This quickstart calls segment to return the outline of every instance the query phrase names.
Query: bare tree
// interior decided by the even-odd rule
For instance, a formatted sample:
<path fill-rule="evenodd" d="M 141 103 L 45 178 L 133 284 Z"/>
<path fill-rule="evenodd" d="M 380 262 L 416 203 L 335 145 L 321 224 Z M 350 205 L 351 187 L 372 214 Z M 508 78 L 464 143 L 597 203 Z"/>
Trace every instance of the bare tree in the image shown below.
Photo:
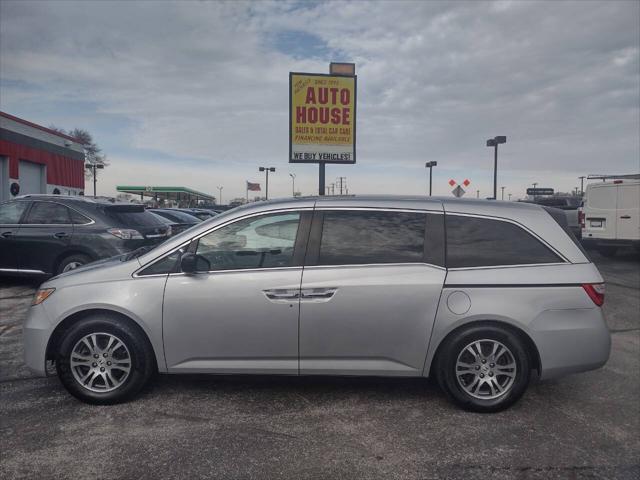
<path fill-rule="evenodd" d="M 95 142 L 91 134 L 87 130 L 79 128 L 74 128 L 73 130 L 67 131 L 54 125 L 50 125 L 49 129 L 75 138 L 78 142 L 83 144 L 85 152 L 85 163 L 89 166 L 96 164 L 101 164 L 105 167 L 109 165 L 106 155 L 102 153 L 101 149 Z M 89 168 L 85 169 L 85 179 L 93 179 L 94 171 L 97 176 L 97 169 Z"/>

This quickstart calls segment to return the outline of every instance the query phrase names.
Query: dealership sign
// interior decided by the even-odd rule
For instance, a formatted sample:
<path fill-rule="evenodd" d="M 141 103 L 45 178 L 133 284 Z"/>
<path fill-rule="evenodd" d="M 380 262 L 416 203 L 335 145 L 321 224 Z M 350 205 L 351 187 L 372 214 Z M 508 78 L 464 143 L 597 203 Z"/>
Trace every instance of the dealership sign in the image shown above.
<path fill-rule="evenodd" d="M 289 163 L 329 163 L 352 164 L 356 162 L 356 104 L 357 76 L 298 73 L 291 72 L 290 76 L 289 147 Z"/>
<path fill-rule="evenodd" d="M 552 188 L 527 188 L 526 191 L 527 195 L 535 196 L 538 195 L 553 195 L 554 193 L 554 189 Z"/>

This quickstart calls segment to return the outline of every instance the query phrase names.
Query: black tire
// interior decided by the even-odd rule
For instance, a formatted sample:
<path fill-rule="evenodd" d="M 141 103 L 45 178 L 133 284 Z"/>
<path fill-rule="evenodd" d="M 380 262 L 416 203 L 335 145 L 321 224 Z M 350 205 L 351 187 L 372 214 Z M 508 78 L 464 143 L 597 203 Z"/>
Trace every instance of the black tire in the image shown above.
<path fill-rule="evenodd" d="M 450 336 L 440 348 L 436 362 L 436 373 L 439 385 L 447 395 L 449 399 L 464 409 L 471 411 L 485 413 L 496 412 L 506 409 L 522 397 L 528 386 L 531 374 L 531 363 L 524 344 L 517 335 L 508 329 L 493 325 L 480 325 L 461 329 Z M 509 350 L 515 361 L 516 367 L 515 378 L 505 392 L 496 398 L 486 399 L 474 397 L 463 388 L 456 375 L 456 365 L 460 354 L 469 345 L 478 340 L 490 340 L 499 342 Z M 505 381 L 505 377 L 500 376 L 501 381 Z M 467 378 L 474 378 L 475 373 Z M 491 346 L 485 342 L 484 347 Z M 487 385 L 484 389 L 490 389 Z"/>
<path fill-rule="evenodd" d="M 56 368 L 58 376 L 64 387 L 75 397 L 87 403 L 94 404 L 114 404 L 123 402 L 135 396 L 145 385 L 157 369 L 155 359 L 152 348 L 147 338 L 137 328 L 116 315 L 104 314 L 96 314 L 81 320 L 76 323 L 64 333 L 56 355 Z M 110 391 L 93 391 L 82 385 L 75 377 L 71 365 L 71 355 L 75 346 L 87 335 L 100 333 L 114 336 L 123 343 L 128 351 L 130 359 L 130 371 L 118 387 Z M 106 377 L 98 380 L 98 386 L 106 381 Z M 120 371 L 114 375 L 123 375 Z"/>
<path fill-rule="evenodd" d="M 77 264 L 75 268 L 79 266 L 85 265 L 91 262 L 92 260 L 88 255 L 82 254 L 73 254 L 63 258 L 59 263 L 56 270 L 56 274 L 60 274 L 64 272 L 66 267 L 70 265 Z"/>
<path fill-rule="evenodd" d="M 601 246 L 603 247 L 598 247 L 598 251 L 602 256 L 610 258 L 615 256 L 617 252 L 618 248 L 614 246 Z"/>

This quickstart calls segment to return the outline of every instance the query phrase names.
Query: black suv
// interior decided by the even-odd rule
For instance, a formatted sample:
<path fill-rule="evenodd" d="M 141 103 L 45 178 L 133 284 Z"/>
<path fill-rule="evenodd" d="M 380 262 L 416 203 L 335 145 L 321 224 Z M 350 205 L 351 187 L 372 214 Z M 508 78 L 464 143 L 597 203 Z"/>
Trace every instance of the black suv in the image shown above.
<path fill-rule="evenodd" d="M 164 241 L 171 233 L 171 229 L 157 217 L 146 211 L 142 205 L 115 203 L 82 197 L 68 197 L 56 195 L 28 195 L 0 203 L 0 274 L 26 274 L 55 275 L 99 259 L 125 253 L 146 245 L 153 245 Z"/>

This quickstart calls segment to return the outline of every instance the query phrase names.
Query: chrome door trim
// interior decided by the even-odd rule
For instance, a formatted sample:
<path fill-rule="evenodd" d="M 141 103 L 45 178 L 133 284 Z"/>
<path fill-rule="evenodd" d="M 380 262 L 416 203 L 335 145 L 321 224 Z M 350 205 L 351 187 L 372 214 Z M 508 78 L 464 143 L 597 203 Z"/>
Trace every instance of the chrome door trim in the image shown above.
<path fill-rule="evenodd" d="M 347 207 L 343 206 L 339 207 L 323 206 L 316 206 L 315 210 L 320 211 L 387 211 L 394 212 L 417 213 L 423 213 L 438 214 L 443 215 L 446 213 L 442 210 L 430 210 L 423 208 L 404 208 L 382 207 L 378 207 L 374 206 L 370 207 Z"/>
<path fill-rule="evenodd" d="M 45 274 L 45 272 L 41 270 L 23 269 L 18 269 L 0 268 L 0 272 L 11 273 L 15 273 L 36 274 Z"/>
<path fill-rule="evenodd" d="M 444 267 L 424 262 L 397 262 L 395 263 L 378 263 L 356 264 L 342 264 L 320 265 L 305 265 L 304 269 L 329 268 L 343 268 L 366 267 L 374 267 L 397 266 L 425 266 L 434 268 L 440 270 L 446 271 L 447 269 Z"/>

